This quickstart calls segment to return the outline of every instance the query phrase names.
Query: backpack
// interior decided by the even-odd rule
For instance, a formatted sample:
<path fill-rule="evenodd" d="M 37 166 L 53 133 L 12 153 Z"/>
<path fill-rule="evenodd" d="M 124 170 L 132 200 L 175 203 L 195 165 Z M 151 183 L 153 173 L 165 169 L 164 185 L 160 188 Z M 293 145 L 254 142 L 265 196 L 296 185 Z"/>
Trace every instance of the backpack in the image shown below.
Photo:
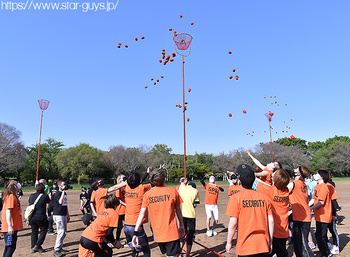
<path fill-rule="evenodd" d="M 29 221 L 31 219 L 35 209 L 35 206 L 38 201 L 43 194 L 40 194 L 36 199 L 34 203 L 33 204 L 28 206 L 25 210 L 24 216 L 27 221 Z"/>

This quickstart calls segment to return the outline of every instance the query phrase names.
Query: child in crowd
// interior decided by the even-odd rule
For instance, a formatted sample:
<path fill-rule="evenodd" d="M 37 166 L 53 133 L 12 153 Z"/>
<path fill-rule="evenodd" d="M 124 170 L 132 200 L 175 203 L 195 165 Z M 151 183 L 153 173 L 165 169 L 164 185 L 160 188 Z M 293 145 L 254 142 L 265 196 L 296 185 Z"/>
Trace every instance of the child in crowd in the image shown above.
<path fill-rule="evenodd" d="M 196 185 L 192 182 L 187 185 L 187 179 L 184 179 L 179 189 L 179 193 L 183 201 L 181 205 L 182 216 L 183 216 L 185 230 L 187 231 L 187 246 L 186 257 L 189 257 L 192 248 L 193 242 L 193 238 L 195 233 L 196 223 L 196 217 L 195 206 L 199 203 L 198 190 L 196 189 Z"/>
<path fill-rule="evenodd" d="M 135 248 L 132 243 L 132 239 L 134 234 L 136 224 L 141 210 L 142 202 L 145 194 L 152 188 L 151 184 L 141 185 L 141 178 L 140 173 L 136 172 L 131 174 L 130 174 L 127 180 L 127 185 L 125 188 L 125 202 L 127 206 L 125 214 L 125 222 L 124 231 L 126 239 L 128 244 L 132 250 L 132 257 L 136 257 L 142 251 L 145 257 L 150 257 L 150 250 L 147 236 L 142 225 L 148 222 L 148 215 L 143 219 L 138 230 L 138 247 Z M 148 167 L 147 174 L 152 170 Z"/>
<path fill-rule="evenodd" d="M 339 254 L 339 238 L 338 233 L 336 228 L 337 212 L 337 207 L 339 207 L 338 203 L 337 202 L 338 196 L 336 192 L 335 187 L 330 182 L 330 180 L 331 176 L 329 172 L 329 181 L 325 182 L 328 188 L 330 193 L 330 197 L 332 205 L 332 220 L 330 224 L 329 222 L 328 229 L 332 235 L 332 239 L 333 245 L 328 242 L 328 245 L 330 249 L 332 254 Z"/>
<path fill-rule="evenodd" d="M 92 192 L 90 203 L 90 205 L 92 212 L 93 216 L 97 217 L 97 214 L 101 212 L 104 208 L 104 200 L 108 193 L 114 192 L 116 190 L 125 186 L 127 182 L 122 182 L 113 186 L 109 188 L 104 188 L 105 184 L 103 179 L 98 179 L 97 182 L 97 190 Z"/>
<path fill-rule="evenodd" d="M 90 211 L 90 202 L 88 198 L 87 188 L 86 187 L 82 187 L 80 197 L 79 196 L 80 200 L 80 210 L 84 216 L 85 214 L 85 209 L 87 213 L 90 213 L 91 209 Z"/>
<path fill-rule="evenodd" d="M 241 191 L 241 188 L 238 182 L 238 179 L 236 174 L 234 173 L 232 173 L 230 177 L 230 180 L 232 184 L 230 186 L 228 192 L 228 196 L 230 197 L 235 194 Z"/>
<path fill-rule="evenodd" d="M 269 201 L 265 195 L 252 189 L 255 178 L 254 172 L 251 167 L 245 164 L 241 164 L 237 169 L 242 190 L 232 196 L 229 200 L 226 211 L 226 215 L 230 216 L 228 227 L 228 231 L 226 247 L 226 252 L 231 253 L 232 243 L 233 237 L 237 229 L 240 231 L 237 236 L 236 253 L 239 256 L 268 256 L 268 253 L 272 251 L 272 242 L 274 231 L 274 221 L 271 208 Z"/>
<path fill-rule="evenodd" d="M 110 194 L 104 198 L 104 208 L 98 215 L 95 221 L 83 231 L 82 235 L 80 239 L 79 252 L 79 257 L 90 257 L 94 256 L 103 257 L 111 257 L 113 253 L 112 248 L 113 247 L 120 249 L 122 246 L 120 242 L 115 240 L 113 234 L 113 230 L 117 227 L 118 223 L 118 213 L 116 210 L 119 204 L 119 200 L 117 198 L 114 194 Z"/>
<path fill-rule="evenodd" d="M 255 157 L 253 157 L 249 150 L 246 150 L 249 156 L 258 167 L 264 171 L 260 172 L 257 172 L 255 173 L 256 177 L 260 179 L 264 182 L 269 184 L 272 185 L 272 175 L 274 171 L 278 169 L 282 169 L 282 165 L 278 162 L 272 162 L 268 164 L 265 166 L 258 161 Z"/>
<path fill-rule="evenodd" d="M 5 183 L 5 192 L 3 204 L 2 217 L 2 232 L 4 233 L 5 243 L 5 247 L 3 255 L 5 257 L 11 257 L 16 250 L 17 240 L 17 236 L 18 230 L 23 229 L 23 225 L 21 211 L 21 207 L 20 202 L 17 195 L 19 190 L 19 183 L 14 180 L 10 180 Z"/>
<path fill-rule="evenodd" d="M 269 200 L 271 204 L 274 221 L 273 248 L 271 255 L 272 257 L 275 253 L 279 257 L 283 257 L 288 256 L 288 252 L 286 248 L 286 244 L 289 233 L 288 227 L 289 203 L 289 195 L 290 191 L 288 188 L 290 181 L 290 177 L 288 173 L 284 170 L 280 169 L 275 172 L 273 176 L 273 184 L 274 185 L 270 186 L 264 183 L 258 183 L 257 187 L 257 191 L 263 193 Z"/>
<path fill-rule="evenodd" d="M 216 185 L 215 178 L 214 176 L 209 176 L 207 173 L 201 180 L 201 182 L 203 186 L 206 190 L 205 203 L 205 207 L 207 218 L 206 225 L 207 223 L 207 236 L 209 237 L 217 235 L 217 233 L 215 230 L 219 217 L 219 213 L 217 203 L 219 192 L 220 189 L 223 193 L 224 189 L 218 185 Z M 212 217 L 214 221 L 212 229 L 210 229 L 210 221 Z M 204 180 L 209 177 L 209 184 L 205 183 Z"/>
<path fill-rule="evenodd" d="M 118 227 L 116 231 L 116 240 L 118 241 L 120 240 L 121 230 L 123 229 L 125 217 L 125 210 L 126 206 L 125 201 L 125 187 L 123 187 L 115 191 L 115 194 L 118 199 L 119 199 L 120 203 L 120 204 L 117 209 L 119 216 Z M 126 176 L 124 174 L 120 174 L 117 178 L 117 184 L 120 184 L 126 180 Z"/>
<path fill-rule="evenodd" d="M 290 196 L 290 201 L 292 209 L 293 221 L 293 228 L 294 232 L 293 234 L 294 250 L 297 257 L 303 257 L 305 256 L 310 257 L 314 256 L 314 255 L 308 243 L 308 238 L 310 230 L 311 220 L 311 212 L 309 206 L 308 189 L 304 181 L 311 175 L 310 171 L 304 166 L 299 166 L 295 171 L 295 175 L 294 188 Z"/>
<path fill-rule="evenodd" d="M 168 256 L 175 256 L 180 253 L 180 237 L 184 237 L 185 233 L 180 205 L 182 202 L 180 195 L 175 188 L 168 187 L 164 186 L 165 178 L 165 172 L 162 167 L 150 173 L 150 181 L 155 187 L 148 191 L 144 196 L 142 203 L 142 207 L 138 218 L 136 224 L 132 241 L 133 247 L 137 247 L 139 243 L 138 240 L 139 230 L 148 211 L 152 226 L 154 235 L 154 239 L 158 244 L 162 253 Z M 177 222 L 177 218 L 179 223 L 179 228 Z"/>
<path fill-rule="evenodd" d="M 323 170 L 319 170 L 317 174 L 314 175 L 314 179 L 319 183 L 315 187 L 312 201 L 310 201 L 310 209 L 314 211 L 316 223 L 316 232 L 315 234 L 318 247 L 323 256 L 328 256 L 331 254 L 329 248 L 327 244 L 328 240 L 327 235 L 327 230 L 329 225 L 332 221 L 332 208 L 330 192 L 328 187 L 326 184 L 329 179 L 329 175 L 328 171 Z"/>

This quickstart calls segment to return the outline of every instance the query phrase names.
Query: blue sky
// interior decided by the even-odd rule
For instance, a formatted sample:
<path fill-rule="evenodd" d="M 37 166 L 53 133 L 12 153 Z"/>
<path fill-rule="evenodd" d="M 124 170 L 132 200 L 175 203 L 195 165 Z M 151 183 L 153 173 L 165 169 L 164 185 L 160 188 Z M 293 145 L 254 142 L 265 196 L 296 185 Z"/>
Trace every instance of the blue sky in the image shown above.
<path fill-rule="evenodd" d="M 272 123 L 274 139 L 292 135 L 309 141 L 324 140 L 335 135 L 349 136 L 348 102 L 349 90 L 350 1 L 250 1 L 246 0 L 214 1 L 170 1 L 120 0 L 113 11 L 84 12 L 80 10 L 26 10 L 18 11 L 0 10 L 0 121 L 14 126 L 22 132 L 22 139 L 27 147 L 39 141 L 40 111 L 37 100 L 43 98 L 51 101 L 49 108 L 44 112 L 42 141 L 50 137 L 63 142 L 67 148 L 84 142 L 103 150 L 108 150 L 110 146 L 121 144 L 128 147 L 143 145 L 165 144 L 172 148 L 174 153 L 183 153 L 182 111 L 174 106 L 182 103 L 182 76 L 181 57 L 177 56 L 174 62 L 165 65 L 158 63 L 163 47 L 168 55 L 175 51 L 170 29 L 193 34 L 192 51 L 185 64 L 185 86 L 193 91 L 185 93 L 189 108 L 185 115 L 191 120 L 186 123 L 187 135 L 187 153 L 204 152 L 217 154 L 241 147 L 248 148 L 269 140 L 268 122 L 264 114 L 269 111 L 275 112 Z M 156 86 L 150 81 L 164 76 Z M 100 0 L 82 0 L 88 3 L 104 2 Z M 117 49 L 119 42 L 130 47 Z M 228 79 L 231 75 L 238 75 L 240 80 Z M 43 3 L 48 3 L 52 0 L 39 0 Z M 134 38 L 146 37 L 136 42 Z M 55 0 L 59 4 L 65 1 Z"/>

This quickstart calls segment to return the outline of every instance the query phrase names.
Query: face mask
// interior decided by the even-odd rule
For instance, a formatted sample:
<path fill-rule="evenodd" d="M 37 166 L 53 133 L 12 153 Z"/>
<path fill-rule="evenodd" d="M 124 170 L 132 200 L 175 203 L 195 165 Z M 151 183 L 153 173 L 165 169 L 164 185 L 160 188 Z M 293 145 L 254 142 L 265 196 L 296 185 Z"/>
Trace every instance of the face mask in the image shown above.
<path fill-rule="evenodd" d="M 214 183 L 215 181 L 215 179 L 212 175 L 209 179 L 210 184 L 211 183 Z"/>
<path fill-rule="evenodd" d="M 316 180 L 317 181 L 321 179 L 321 177 L 318 173 L 314 175 L 313 174 L 314 180 Z"/>

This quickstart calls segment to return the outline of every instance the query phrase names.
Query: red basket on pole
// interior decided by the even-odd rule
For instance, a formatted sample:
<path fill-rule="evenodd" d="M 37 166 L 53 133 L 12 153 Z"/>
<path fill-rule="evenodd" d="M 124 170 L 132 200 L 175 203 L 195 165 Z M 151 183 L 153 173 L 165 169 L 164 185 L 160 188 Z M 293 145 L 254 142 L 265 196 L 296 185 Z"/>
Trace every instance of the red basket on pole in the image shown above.
<path fill-rule="evenodd" d="M 175 34 L 173 38 L 175 46 L 175 49 L 178 54 L 182 56 L 182 67 L 183 87 L 183 121 L 184 141 L 184 176 L 186 179 L 186 166 L 187 168 L 186 161 L 187 161 L 186 154 L 186 119 L 185 112 L 187 109 L 187 103 L 185 100 L 185 92 L 184 71 L 184 63 L 185 65 L 184 57 L 186 57 L 190 55 L 191 51 L 191 43 L 193 38 L 190 34 L 184 33 L 178 33 L 180 34 Z M 188 53 L 186 55 L 186 51 L 189 49 Z"/>
<path fill-rule="evenodd" d="M 272 136 L 271 129 L 271 125 L 272 115 L 273 117 L 274 113 L 270 112 L 265 114 L 269 122 L 270 139 L 271 150 L 272 160 L 273 163 L 273 151 Z"/>
<path fill-rule="evenodd" d="M 49 106 L 50 101 L 49 100 L 39 99 L 38 101 L 40 109 L 42 110 L 41 114 L 40 131 L 39 141 L 38 152 L 37 165 L 37 169 L 36 180 L 38 180 L 39 163 L 40 155 L 41 136 L 42 130 L 42 121 L 44 109 L 45 111 Z"/>

